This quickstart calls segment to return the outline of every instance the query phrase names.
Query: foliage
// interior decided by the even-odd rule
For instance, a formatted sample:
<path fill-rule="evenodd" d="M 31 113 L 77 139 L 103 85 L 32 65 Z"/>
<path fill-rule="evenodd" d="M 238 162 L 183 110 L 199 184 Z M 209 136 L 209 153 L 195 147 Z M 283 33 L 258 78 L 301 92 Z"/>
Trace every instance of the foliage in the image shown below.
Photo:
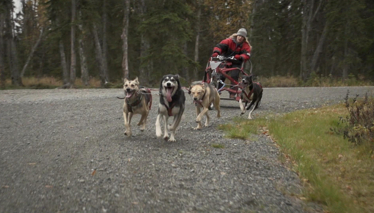
<path fill-rule="evenodd" d="M 371 144 L 371 148 L 374 152 L 374 97 L 368 97 L 368 94 L 366 92 L 364 99 L 360 100 L 358 99 L 358 95 L 350 101 L 349 97 L 349 92 L 348 90 L 345 100 L 345 106 L 348 111 L 348 115 L 344 118 L 340 116 L 339 126 L 335 128 L 330 128 L 334 132 L 343 135 L 345 139 L 357 145 L 364 143 Z"/>
<path fill-rule="evenodd" d="M 248 30 L 248 38 L 252 47 L 251 57 L 253 64 L 253 73 L 264 79 L 270 79 L 275 76 L 297 79 L 301 77 L 301 57 L 302 41 L 307 40 L 305 55 L 309 68 L 308 78 L 303 83 L 296 79 L 298 85 L 306 86 L 323 84 L 327 79 L 344 84 L 355 84 L 362 79 L 374 81 L 374 36 L 374 26 L 374 2 L 367 0 L 355 0 L 342 2 L 337 0 L 325 1 L 321 0 L 309 1 L 287 0 L 276 1 L 234 0 L 196 0 L 182 1 L 142 0 L 138 1 L 130 0 L 130 7 L 128 45 L 129 73 L 134 77 L 139 75 L 139 71 L 144 69 L 143 85 L 157 86 L 159 78 L 164 74 L 173 73 L 180 74 L 188 83 L 202 78 L 204 69 L 214 46 L 221 40 L 236 32 L 243 27 Z M 106 58 L 110 83 L 123 79 L 122 65 L 123 55 L 121 35 L 123 31 L 125 5 L 123 1 L 109 0 L 77 0 L 77 21 L 71 22 L 71 0 L 25 0 L 23 9 L 13 15 L 14 19 L 8 20 L 13 12 L 12 1 L 5 1 L 1 6 L 3 29 L 1 36 L 1 55 L 2 79 L 11 77 L 16 71 L 16 64 L 21 69 L 25 64 L 30 53 L 40 34 L 40 29 L 45 28 L 41 42 L 32 57 L 25 73 L 25 77 L 34 77 L 39 78 L 43 76 L 62 78 L 62 63 L 60 42 L 64 49 L 65 59 L 68 69 L 70 65 L 71 46 L 76 48 L 75 52 L 79 54 L 80 47 L 84 50 L 89 76 L 100 77 L 100 59 L 97 58 L 92 26 L 96 26 L 100 45 L 108 44 Z M 304 12 L 304 8 L 310 8 L 311 12 L 309 33 L 304 40 L 302 35 Z M 75 26 L 77 38 L 82 39 L 82 44 L 71 45 L 70 37 L 71 26 Z M 81 77 L 79 56 L 77 58 L 77 78 Z M 327 33 L 326 41 L 320 42 L 325 28 Z M 316 64 L 312 71 L 311 63 L 315 59 Z M 13 39 L 15 46 L 11 46 Z"/>

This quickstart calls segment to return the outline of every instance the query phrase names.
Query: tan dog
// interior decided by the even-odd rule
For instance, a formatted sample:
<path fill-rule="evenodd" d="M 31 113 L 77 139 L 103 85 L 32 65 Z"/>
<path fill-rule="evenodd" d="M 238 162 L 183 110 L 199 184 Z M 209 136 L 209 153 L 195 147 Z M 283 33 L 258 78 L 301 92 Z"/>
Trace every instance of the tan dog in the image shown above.
<path fill-rule="evenodd" d="M 197 116 L 196 119 L 197 124 L 198 124 L 196 128 L 194 128 L 195 130 L 203 128 L 202 127 L 201 121 L 203 116 L 206 115 L 206 119 L 205 126 L 209 126 L 209 122 L 210 118 L 208 114 L 209 107 L 210 107 L 213 102 L 214 107 L 217 111 L 217 118 L 221 117 L 220 112 L 220 97 L 216 88 L 209 84 L 205 82 L 193 82 L 189 89 L 189 93 L 193 98 L 194 104 L 195 102 Z M 202 110 L 201 112 L 201 108 L 203 108 Z"/>
<path fill-rule="evenodd" d="M 123 107 L 123 113 L 125 129 L 124 135 L 128 136 L 132 136 L 131 125 L 131 119 L 134 114 L 140 114 L 141 118 L 137 126 L 141 126 L 139 130 L 144 131 L 145 129 L 148 115 L 151 108 L 152 102 L 152 97 L 150 89 L 144 88 L 140 88 L 137 76 L 134 80 L 129 80 L 125 78 L 123 87 L 125 95 L 125 99 Z"/>

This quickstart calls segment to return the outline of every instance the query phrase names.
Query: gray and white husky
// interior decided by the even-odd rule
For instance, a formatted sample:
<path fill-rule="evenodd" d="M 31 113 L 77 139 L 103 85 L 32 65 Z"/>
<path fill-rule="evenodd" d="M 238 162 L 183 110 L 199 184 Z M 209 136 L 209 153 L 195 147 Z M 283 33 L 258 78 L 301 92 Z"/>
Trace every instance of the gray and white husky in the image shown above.
<path fill-rule="evenodd" d="M 175 139 L 175 133 L 178 126 L 181 120 L 185 107 L 185 96 L 184 92 L 181 87 L 179 79 L 179 75 L 167 74 L 169 75 L 164 75 L 161 81 L 159 90 L 160 94 L 160 98 L 158 110 L 158 115 L 156 121 L 156 136 L 160 138 L 162 134 L 161 121 L 165 122 L 164 123 L 164 131 L 163 138 L 171 142 L 177 141 Z M 172 123 L 168 125 L 168 120 L 172 115 L 174 118 Z M 169 136 L 168 131 L 170 131 L 170 139 Z"/>

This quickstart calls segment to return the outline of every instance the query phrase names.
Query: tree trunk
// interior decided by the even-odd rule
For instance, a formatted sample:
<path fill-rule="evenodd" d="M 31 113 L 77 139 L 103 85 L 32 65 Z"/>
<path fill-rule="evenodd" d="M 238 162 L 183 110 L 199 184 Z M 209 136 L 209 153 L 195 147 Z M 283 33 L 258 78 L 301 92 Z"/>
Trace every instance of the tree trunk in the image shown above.
<path fill-rule="evenodd" d="M 146 53 L 148 45 L 146 39 L 145 40 L 143 33 L 141 36 L 140 57 L 140 61 L 139 74 L 139 78 L 142 79 L 143 82 L 148 82 L 148 78 L 146 71 L 146 66 L 144 66 L 144 58 L 145 58 L 147 53 Z"/>
<path fill-rule="evenodd" d="M 345 30 L 344 34 L 345 32 L 344 41 L 344 56 L 342 62 L 343 60 L 343 65 L 342 76 L 343 80 L 347 79 L 348 75 L 348 64 L 347 62 L 348 58 L 347 60 L 348 54 L 348 27 L 349 29 L 348 25 L 345 25 Z"/>
<path fill-rule="evenodd" d="M 75 82 L 76 78 L 76 62 L 75 43 L 75 25 L 74 27 L 76 12 L 76 1 L 74 0 L 72 0 L 72 9 L 71 28 L 71 55 L 70 74 L 70 87 L 74 87 Z"/>
<path fill-rule="evenodd" d="M 109 74 L 107 62 L 107 26 L 107 21 L 106 4 L 106 0 L 103 0 L 103 35 L 102 48 L 103 54 L 102 52 L 103 58 L 103 66 L 105 77 L 105 81 L 108 82 L 109 82 Z"/>
<path fill-rule="evenodd" d="M 310 72 L 307 65 L 308 57 L 308 49 L 309 35 L 311 24 L 312 6 L 311 6 L 314 2 L 314 0 L 310 0 L 310 4 L 308 0 L 303 0 L 303 7 L 302 24 L 301 53 L 301 61 L 300 63 L 301 67 L 300 74 L 300 78 L 304 81 L 305 81 L 309 78 Z"/>
<path fill-rule="evenodd" d="M 44 31 L 44 30 L 43 26 L 40 31 L 40 33 L 37 41 L 34 45 L 29 55 L 23 68 L 21 72 L 21 78 L 23 78 L 25 72 L 28 66 L 30 61 L 34 54 L 42 39 Z"/>
<path fill-rule="evenodd" d="M 79 38 L 79 56 L 80 60 L 81 76 L 81 80 L 83 85 L 88 86 L 89 82 L 88 71 L 86 58 L 84 50 L 84 43 L 82 38 Z"/>
<path fill-rule="evenodd" d="M 318 43 L 318 45 L 315 51 L 314 52 L 311 64 L 311 71 L 314 72 L 316 71 L 317 64 L 319 56 L 319 55 L 322 51 L 322 48 L 324 44 L 325 39 L 327 34 L 328 28 L 328 23 L 326 23 L 324 27 L 324 29 Z"/>
<path fill-rule="evenodd" d="M 190 83 L 191 78 L 190 77 L 189 70 L 187 66 L 184 66 L 182 70 L 184 77 L 188 83 L 189 81 Z M 183 51 L 186 56 L 188 55 L 188 46 L 186 41 L 185 44 L 183 46 Z"/>
<path fill-rule="evenodd" d="M 62 40 L 60 40 L 59 43 L 59 48 L 61 60 L 61 63 L 63 75 L 63 84 L 62 88 L 69 88 L 70 86 L 69 78 L 69 74 L 67 66 L 65 53 L 64 48 L 64 46 Z"/>
<path fill-rule="evenodd" d="M 1 12 L 0 15 L 0 84 L 1 88 L 5 88 L 5 69 L 4 58 L 5 54 L 4 37 L 4 33 L 3 33 L 5 18 L 5 14 Z"/>
<path fill-rule="evenodd" d="M 18 86 L 23 86 L 22 80 L 20 76 L 19 69 L 19 63 L 18 59 L 17 50 L 14 38 L 9 38 L 11 62 L 12 73 L 11 74 L 12 84 Z"/>
<path fill-rule="evenodd" d="M 149 43 L 143 34 L 141 34 L 140 49 L 140 62 L 139 73 L 139 77 L 143 82 L 143 84 L 149 86 L 148 84 L 149 80 L 149 63 L 145 63 L 145 59 L 147 55 L 147 51 L 149 47 Z M 144 14 L 145 14 L 147 9 L 146 8 L 145 0 L 142 0 L 138 2 L 140 3 L 139 10 L 139 14 L 142 18 L 142 23 L 144 20 Z"/>
<path fill-rule="evenodd" d="M 197 5 L 198 9 L 197 14 L 196 31 L 195 43 L 194 54 L 194 61 L 196 64 L 196 66 L 199 62 L 199 51 L 200 33 L 201 27 L 200 23 L 201 13 L 201 0 L 197 0 Z M 196 67 L 193 73 L 193 79 L 198 79 L 198 75 L 200 75 L 198 68 Z"/>
<path fill-rule="evenodd" d="M 88 86 L 89 82 L 88 71 L 86 58 L 84 50 L 84 42 L 82 38 L 84 35 L 82 24 L 79 24 L 80 36 L 78 40 L 79 44 L 79 53 L 81 72 L 81 80 L 83 85 Z M 79 17 L 81 21 L 81 11 L 79 11 Z"/>
<path fill-rule="evenodd" d="M 121 37 L 123 41 L 123 47 L 122 45 L 123 55 L 122 63 L 123 77 L 125 78 L 129 78 L 128 58 L 128 37 L 129 19 L 129 14 L 130 0 L 125 0 L 124 16 L 123 23 L 123 31 Z"/>
<path fill-rule="evenodd" d="M 253 37 L 253 32 L 255 28 L 254 18 L 255 16 L 258 4 L 258 0 L 254 0 L 254 2 L 252 6 L 251 22 L 251 25 L 249 31 L 249 39 L 252 39 Z"/>
<path fill-rule="evenodd" d="M 7 4 L 8 8 L 5 8 L 6 12 L 6 21 L 5 19 L 6 29 L 7 41 L 8 59 L 9 67 L 11 71 L 11 80 L 13 85 L 19 86 L 23 86 L 19 71 L 19 63 L 18 59 L 17 52 L 14 35 L 13 31 L 14 27 L 13 12 L 12 4 Z"/>
<path fill-rule="evenodd" d="M 101 85 L 103 88 L 108 82 L 106 80 L 105 76 L 105 71 L 103 65 L 103 61 L 102 50 L 98 35 L 96 24 L 93 24 L 93 31 L 95 43 L 96 51 L 96 57 L 97 61 L 99 64 L 100 73 Z"/>

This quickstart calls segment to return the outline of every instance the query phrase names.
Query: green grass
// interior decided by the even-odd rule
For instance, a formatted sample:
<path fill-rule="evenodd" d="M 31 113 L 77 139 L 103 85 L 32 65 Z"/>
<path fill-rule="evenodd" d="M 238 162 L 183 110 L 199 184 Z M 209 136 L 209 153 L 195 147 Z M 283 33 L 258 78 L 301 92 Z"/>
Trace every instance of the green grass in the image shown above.
<path fill-rule="evenodd" d="M 277 143 L 284 155 L 280 158 L 286 163 L 290 163 L 292 167 L 299 175 L 304 184 L 304 191 L 301 197 L 305 197 L 307 200 L 316 202 L 326 205 L 327 211 L 339 213 L 344 212 L 374 212 L 374 156 L 368 145 L 355 146 L 340 135 L 333 133 L 329 128 L 338 126 L 339 118 L 348 115 L 346 108 L 342 105 L 334 106 L 317 109 L 303 110 L 279 116 L 266 116 L 269 118 L 261 118 L 253 120 L 235 119 L 234 124 L 221 125 L 220 128 L 226 131 L 226 137 L 247 139 L 252 138 L 256 135 L 261 134 L 266 134 L 271 136 L 275 143 Z"/>
<path fill-rule="evenodd" d="M 224 145 L 222 144 L 212 144 L 210 145 L 214 148 L 218 148 L 223 149 L 224 147 Z"/>

